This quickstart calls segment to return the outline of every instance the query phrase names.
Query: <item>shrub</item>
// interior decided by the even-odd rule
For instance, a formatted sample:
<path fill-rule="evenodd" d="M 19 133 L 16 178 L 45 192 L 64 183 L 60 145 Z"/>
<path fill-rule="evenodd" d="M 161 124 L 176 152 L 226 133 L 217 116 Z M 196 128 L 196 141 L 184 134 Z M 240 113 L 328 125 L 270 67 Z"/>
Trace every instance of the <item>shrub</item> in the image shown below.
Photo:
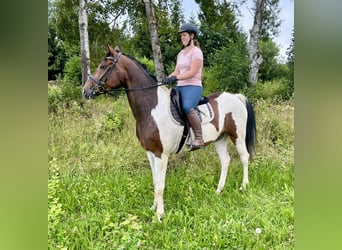
<path fill-rule="evenodd" d="M 248 97 L 255 100 L 260 99 L 266 100 L 281 101 L 289 100 L 291 96 L 291 94 L 289 90 L 287 82 L 284 80 L 275 80 L 277 81 L 272 81 L 263 83 L 259 82 L 255 83 L 252 87 L 248 89 Z"/>
<path fill-rule="evenodd" d="M 278 154 L 282 151 L 287 151 L 293 147 L 294 139 L 294 121 L 293 114 L 294 110 L 292 102 L 275 103 L 268 100 L 257 100 L 254 105 L 255 113 L 256 111 L 258 136 L 257 140 L 258 144 L 258 150 L 259 154 L 272 157 L 273 154 Z"/>
<path fill-rule="evenodd" d="M 137 60 L 142 63 L 145 67 L 151 74 L 155 75 L 155 68 L 153 60 L 150 60 L 144 56 L 145 57 L 140 58 L 142 57 L 136 57 Z"/>
<path fill-rule="evenodd" d="M 75 102 L 80 103 L 82 101 L 81 92 L 81 86 L 76 86 L 72 83 L 68 81 L 60 81 L 56 84 L 48 86 L 48 110 L 49 112 L 53 112 L 57 111 L 59 105 L 60 106 L 68 106 L 73 101 L 77 101 Z"/>
<path fill-rule="evenodd" d="M 76 86 L 77 85 L 81 84 L 82 80 L 82 75 L 80 57 L 78 56 L 74 56 L 70 58 L 69 58 L 65 65 L 64 71 L 65 75 L 64 80 L 71 82 L 74 82 Z"/>
<path fill-rule="evenodd" d="M 212 75 L 212 79 L 215 81 L 214 86 L 218 85 L 218 89 L 215 91 L 228 91 L 233 93 L 240 92 L 247 86 L 248 72 L 248 61 L 246 45 L 242 42 L 233 42 L 227 47 L 223 47 L 222 49 L 218 50 L 214 54 L 210 56 L 210 60 L 211 64 L 210 71 Z M 210 82 L 205 84 L 211 84 Z"/>

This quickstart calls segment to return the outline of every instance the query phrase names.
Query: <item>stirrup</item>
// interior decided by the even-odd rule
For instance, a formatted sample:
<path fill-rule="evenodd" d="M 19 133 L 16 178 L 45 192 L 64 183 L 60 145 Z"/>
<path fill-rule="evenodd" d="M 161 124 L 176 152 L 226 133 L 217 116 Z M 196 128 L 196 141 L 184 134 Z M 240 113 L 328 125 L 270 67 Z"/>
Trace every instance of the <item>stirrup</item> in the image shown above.
<path fill-rule="evenodd" d="M 204 141 L 203 144 L 197 145 L 191 144 L 189 145 L 190 149 L 190 151 L 194 151 L 195 150 L 204 148 Z"/>

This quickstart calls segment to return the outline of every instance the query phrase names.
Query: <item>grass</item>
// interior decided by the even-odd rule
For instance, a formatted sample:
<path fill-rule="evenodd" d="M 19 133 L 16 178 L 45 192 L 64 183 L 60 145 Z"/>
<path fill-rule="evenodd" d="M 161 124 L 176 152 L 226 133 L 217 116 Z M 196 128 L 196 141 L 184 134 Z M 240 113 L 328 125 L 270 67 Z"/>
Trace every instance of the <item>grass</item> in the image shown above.
<path fill-rule="evenodd" d="M 164 197 L 166 214 L 161 225 L 157 220 L 155 213 L 149 209 L 153 201 L 152 175 L 146 155 L 135 136 L 135 124 L 125 96 L 116 98 L 101 98 L 80 106 L 76 101 L 67 106 L 59 105 L 54 112 L 49 112 L 49 138 L 48 155 L 49 159 L 48 204 L 48 249 L 294 249 L 294 243 L 293 130 L 293 105 L 289 103 L 276 104 L 263 101 L 255 103 L 255 108 L 258 126 L 258 142 L 255 159 L 251 162 L 249 171 L 250 183 L 246 191 L 239 191 L 242 178 L 242 168 L 233 147 L 229 144 L 232 160 L 224 191 L 219 196 L 215 192 L 220 172 L 220 165 L 213 144 L 203 150 L 170 157 Z M 257 228 L 261 228 L 261 234 L 256 233 Z"/>

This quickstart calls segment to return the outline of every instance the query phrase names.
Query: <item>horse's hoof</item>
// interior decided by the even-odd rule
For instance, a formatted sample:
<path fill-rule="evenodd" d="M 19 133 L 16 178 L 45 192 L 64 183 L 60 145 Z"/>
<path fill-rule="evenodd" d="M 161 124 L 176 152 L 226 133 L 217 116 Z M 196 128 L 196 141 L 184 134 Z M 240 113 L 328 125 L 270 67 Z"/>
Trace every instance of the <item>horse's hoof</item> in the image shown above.
<path fill-rule="evenodd" d="M 240 191 L 245 191 L 247 188 L 248 183 L 243 183 L 240 188 Z"/>
<path fill-rule="evenodd" d="M 156 210 L 156 206 L 154 205 L 153 204 L 150 208 L 150 210 Z"/>
<path fill-rule="evenodd" d="M 221 194 L 222 189 L 217 189 L 215 193 L 219 195 L 220 194 Z"/>
<path fill-rule="evenodd" d="M 164 213 L 160 214 L 157 214 L 157 216 L 159 223 L 162 223 L 162 220 L 164 216 Z"/>

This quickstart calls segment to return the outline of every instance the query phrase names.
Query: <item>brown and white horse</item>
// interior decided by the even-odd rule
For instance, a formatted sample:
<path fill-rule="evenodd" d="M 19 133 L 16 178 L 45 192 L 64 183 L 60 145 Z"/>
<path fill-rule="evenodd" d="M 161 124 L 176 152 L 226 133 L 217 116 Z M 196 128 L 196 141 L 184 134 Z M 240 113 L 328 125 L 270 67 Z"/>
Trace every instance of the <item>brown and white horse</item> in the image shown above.
<path fill-rule="evenodd" d="M 121 53 L 119 47 L 113 48 L 108 45 L 108 52 L 95 71 L 89 78 L 84 85 L 82 92 L 84 98 L 89 99 L 94 98 L 98 95 L 112 90 L 122 88 L 126 91 L 129 104 L 136 121 L 136 134 L 142 146 L 146 150 L 148 159 L 152 170 L 154 189 L 154 202 L 152 208 L 156 210 L 159 221 L 164 214 L 164 203 L 163 196 L 165 185 L 165 179 L 169 155 L 177 151 L 184 128 L 172 120 L 169 110 L 170 106 L 170 89 L 157 83 L 156 79 L 148 73 L 140 63 L 132 57 Z M 245 188 L 249 182 L 248 177 L 248 164 L 250 156 L 254 150 L 256 134 L 255 118 L 253 109 L 247 98 L 241 94 L 233 94 L 222 92 L 207 96 L 214 112 L 214 118 L 208 123 L 202 124 L 203 138 L 206 146 L 214 141 L 221 164 L 221 173 L 216 192 L 220 193 L 224 187 L 230 161 L 230 157 L 227 151 L 227 141 L 229 136 L 235 145 L 243 166 L 243 178 L 241 188 Z"/>

